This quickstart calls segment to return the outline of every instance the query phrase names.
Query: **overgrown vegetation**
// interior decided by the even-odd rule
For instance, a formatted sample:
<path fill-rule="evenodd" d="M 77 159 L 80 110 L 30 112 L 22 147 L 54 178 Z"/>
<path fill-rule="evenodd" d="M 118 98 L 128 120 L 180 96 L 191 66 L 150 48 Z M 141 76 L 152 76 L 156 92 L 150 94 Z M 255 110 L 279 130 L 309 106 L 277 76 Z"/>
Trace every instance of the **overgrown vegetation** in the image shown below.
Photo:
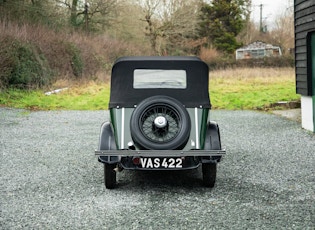
<path fill-rule="evenodd" d="M 105 35 L 88 35 L 77 32 L 72 34 L 65 32 L 57 32 L 41 25 L 36 26 L 28 24 L 19 25 L 13 22 L 0 22 L 0 61 L 1 65 L 0 78 L 0 89 L 9 87 L 29 89 L 46 87 L 57 80 L 64 79 L 69 79 L 75 81 L 100 78 L 100 80 L 104 80 L 109 71 L 112 64 L 117 57 L 127 55 L 139 55 L 143 53 L 141 47 L 134 46 L 125 42 L 113 39 Z"/>
<path fill-rule="evenodd" d="M 68 44 L 68 48 L 70 55 L 72 71 L 73 75 L 78 78 L 83 75 L 84 64 L 82 58 L 81 52 L 76 46 L 72 44 Z"/>
<path fill-rule="evenodd" d="M 123 1 L 109 0 L 0 0 L 0 90 L 9 88 L 32 89 L 49 88 L 53 83 L 62 79 L 76 81 L 106 80 L 113 62 L 120 56 L 131 55 L 198 55 L 209 65 L 211 70 L 215 69 L 245 67 L 259 67 L 266 66 L 271 67 L 292 66 L 294 62 L 292 56 L 288 55 L 279 59 L 266 59 L 243 61 L 236 61 L 233 52 L 238 46 L 259 40 L 282 46 L 283 53 L 287 53 L 288 48 L 293 48 L 293 30 L 284 31 L 288 26 L 292 17 L 285 15 L 281 16 L 272 32 L 261 33 L 249 19 L 250 0 L 217 0 L 213 1 L 191 0 L 152 0 L 148 1 L 128 0 Z"/>
<path fill-rule="evenodd" d="M 0 50 L 0 57 L 2 64 L 3 71 L 0 74 L 1 79 L 0 86 L 7 88 L 9 86 L 17 88 L 26 88 L 41 87 L 51 82 L 51 78 L 52 74 L 51 70 L 45 57 L 34 45 L 22 42 L 13 38 L 8 37 L 2 40 L 3 49 Z"/>
<path fill-rule="evenodd" d="M 256 59 L 245 59 L 237 60 L 225 57 L 220 57 L 212 59 L 207 60 L 207 59 L 204 60 L 208 65 L 210 69 L 215 70 L 219 69 L 240 68 L 273 68 L 271 67 L 277 68 L 294 67 L 295 65 L 295 61 L 292 55 L 285 55 L 284 56 L 278 57 L 268 57 Z"/>

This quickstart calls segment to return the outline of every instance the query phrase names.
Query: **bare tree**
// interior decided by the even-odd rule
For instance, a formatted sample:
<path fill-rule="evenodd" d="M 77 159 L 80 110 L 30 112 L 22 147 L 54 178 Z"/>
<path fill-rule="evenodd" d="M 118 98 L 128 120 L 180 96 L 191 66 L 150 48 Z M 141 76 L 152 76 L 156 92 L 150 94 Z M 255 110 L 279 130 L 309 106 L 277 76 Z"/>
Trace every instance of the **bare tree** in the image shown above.
<path fill-rule="evenodd" d="M 145 28 L 145 34 L 149 39 L 151 46 L 151 48 L 154 53 L 158 53 L 157 46 L 157 40 L 159 36 L 163 36 L 162 31 L 163 33 L 162 25 L 162 21 L 160 17 L 158 17 L 160 4 L 161 4 L 161 1 L 157 0 L 149 0 L 147 1 L 139 1 L 139 5 L 142 7 L 144 15 L 140 20 L 144 21 L 148 24 Z"/>
<path fill-rule="evenodd" d="M 106 32 L 111 36 L 117 39 L 123 40 L 129 43 L 129 44 L 133 44 L 138 45 L 145 49 L 151 54 L 149 51 L 150 49 L 150 43 L 144 33 L 144 29 L 147 25 L 147 21 L 139 19 L 144 19 L 143 9 L 134 1 L 128 0 L 124 0 L 119 3 L 116 7 L 116 14 L 111 19 L 111 26 L 107 28 Z"/>
<path fill-rule="evenodd" d="M 279 45 L 282 49 L 282 54 L 287 54 L 290 49 L 294 47 L 294 18 L 293 7 L 287 8 L 284 12 L 279 14 L 276 19 L 272 28 L 268 31 L 262 33 L 258 27 L 253 21 L 249 21 L 246 26 L 242 32 L 238 37 L 239 41 L 240 41 L 244 44 L 248 44 L 255 41 L 259 40 L 276 45 Z"/>
<path fill-rule="evenodd" d="M 168 44 L 171 44 L 176 46 L 183 45 L 183 38 L 189 37 L 196 27 L 196 18 L 198 10 L 198 4 L 199 0 L 149 0 L 145 1 L 138 1 L 138 4 L 142 7 L 144 15 L 141 20 L 146 22 L 145 34 L 149 39 L 151 46 L 152 50 L 157 54 L 163 54 Z"/>
<path fill-rule="evenodd" d="M 276 44 L 280 45 L 284 54 L 286 54 L 289 50 L 290 49 L 294 47 L 294 17 L 293 10 L 292 8 L 288 8 L 283 14 L 279 15 L 275 22 L 275 29 L 271 31 L 271 35 L 273 40 Z"/>
<path fill-rule="evenodd" d="M 112 20 L 112 16 L 116 11 L 116 7 L 119 1 L 115 0 L 56 0 L 56 3 L 68 10 L 70 13 L 70 22 L 72 26 L 80 26 L 84 25 L 92 29 L 98 30 L 110 25 Z"/>
<path fill-rule="evenodd" d="M 84 13 L 84 9 L 81 7 L 79 7 L 83 5 L 82 4 L 80 1 L 81 0 L 56 0 L 56 4 L 62 8 L 60 9 L 65 9 L 69 11 L 70 13 L 70 24 L 73 26 L 77 26 L 78 24 L 78 19 L 79 15 L 83 14 Z"/>
<path fill-rule="evenodd" d="M 198 31 L 198 17 L 199 13 L 200 5 L 199 6 L 200 1 L 178 1 L 172 13 L 168 19 L 166 23 L 169 25 L 169 29 L 165 31 L 166 47 L 168 52 L 170 52 L 173 54 L 181 54 L 181 52 L 188 53 L 196 53 L 201 43 L 197 37 Z"/>

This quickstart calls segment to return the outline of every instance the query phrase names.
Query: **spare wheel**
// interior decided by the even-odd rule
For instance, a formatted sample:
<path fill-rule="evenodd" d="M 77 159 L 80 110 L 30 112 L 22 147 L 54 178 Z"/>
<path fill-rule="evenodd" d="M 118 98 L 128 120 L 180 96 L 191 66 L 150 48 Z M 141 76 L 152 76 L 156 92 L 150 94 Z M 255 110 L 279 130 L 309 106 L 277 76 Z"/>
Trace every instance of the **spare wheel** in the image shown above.
<path fill-rule="evenodd" d="M 131 117 L 130 128 L 132 137 L 134 142 L 139 148 L 144 149 L 171 150 L 183 148 L 187 142 L 190 134 L 191 123 L 189 115 L 184 106 L 177 100 L 171 97 L 159 95 L 161 96 L 152 96 L 142 101 L 135 109 Z"/>

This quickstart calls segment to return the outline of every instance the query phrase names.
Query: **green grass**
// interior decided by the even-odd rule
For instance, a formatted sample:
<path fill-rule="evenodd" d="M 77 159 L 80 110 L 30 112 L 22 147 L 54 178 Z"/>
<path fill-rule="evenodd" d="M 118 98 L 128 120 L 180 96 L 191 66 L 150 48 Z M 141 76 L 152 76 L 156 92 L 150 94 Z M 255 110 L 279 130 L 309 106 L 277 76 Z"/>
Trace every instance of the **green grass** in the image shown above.
<path fill-rule="evenodd" d="M 271 84 L 266 84 L 263 82 L 256 81 L 255 84 L 245 83 L 241 81 L 236 80 L 229 83 L 231 84 L 227 86 L 226 82 L 211 82 L 214 84 L 210 85 L 211 91 L 211 102 L 214 108 L 221 109 L 261 109 L 268 108 L 271 104 L 276 103 L 280 101 L 292 101 L 297 100 L 301 97 L 295 93 L 295 83 L 290 81 L 286 82 L 278 81 L 273 81 L 269 83 Z"/>
<path fill-rule="evenodd" d="M 9 107 L 20 108 L 24 108 L 32 110 L 100 110 L 107 109 L 108 105 L 109 95 L 109 87 L 108 83 L 103 85 L 90 85 L 78 88 L 79 87 L 71 88 L 62 92 L 58 94 L 53 94 L 48 96 L 43 93 L 45 92 L 40 90 L 28 91 L 23 90 L 11 89 L 0 93 L 0 105 Z"/>
<path fill-rule="evenodd" d="M 295 78 L 293 69 L 239 69 L 235 70 L 214 71 L 210 73 L 210 93 L 211 103 L 214 109 L 227 109 L 231 110 L 244 109 L 266 109 L 273 103 L 281 101 L 290 101 L 299 100 L 300 96 L 295 93 Z M 0 105 L 9 107 L 22 108 L 33 110 L 103 110 L 108 108 L 109 94 L 109 84 L 96 84 L 92 82 L 91 83 L 69 88 L 61 93 L 46 96 L 42 90 L 26 91 L 13 89 L 0 92 Z"/>
<path fill-rule="evenodd" d="M 256 69 L 244 68 L 246 69 L 239 69 L 219 71 L 214 71 L 210 76 L 210 89 L 211 93 L 210 95 L 213 108 L 218 109 L 228 109 L 232 110 L 237 109 L 267 109 L 274 103 L 281 101 L 295 101 L 300 99 L 300 95 L 297 95 L 295 91 L 295 80 L 294 69 L 290 68 L 276 69 L 266 69 L 262 68 Z"/>

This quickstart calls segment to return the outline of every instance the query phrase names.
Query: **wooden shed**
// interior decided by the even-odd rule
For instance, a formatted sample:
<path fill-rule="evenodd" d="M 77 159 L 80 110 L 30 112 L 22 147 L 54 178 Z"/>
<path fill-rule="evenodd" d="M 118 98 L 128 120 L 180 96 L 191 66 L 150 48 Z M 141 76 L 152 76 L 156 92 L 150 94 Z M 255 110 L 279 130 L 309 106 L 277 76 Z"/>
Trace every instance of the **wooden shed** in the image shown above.
<path fill-rule="evenodd" d="M 309 130 L 315 132 L 315 0 L 295 0 L 294 3 L 295 34 L 295 55 L 296 77 L 296 92 L 301 95 L 301 103 L 302 123 L 302 127 Z"/>

